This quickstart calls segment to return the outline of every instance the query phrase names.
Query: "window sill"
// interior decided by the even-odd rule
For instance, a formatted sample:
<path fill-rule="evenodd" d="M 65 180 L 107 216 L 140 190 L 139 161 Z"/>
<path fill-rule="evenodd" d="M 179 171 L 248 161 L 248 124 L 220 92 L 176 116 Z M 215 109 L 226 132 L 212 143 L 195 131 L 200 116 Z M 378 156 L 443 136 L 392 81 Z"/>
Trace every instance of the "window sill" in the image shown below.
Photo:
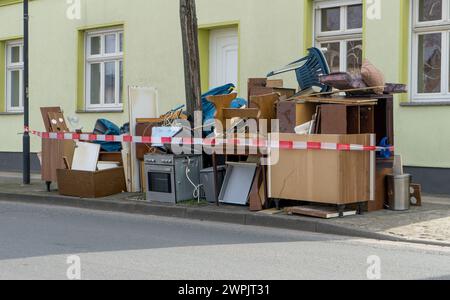
<path fill-rule="evenodd" d="M 430 101 L 428 102 L 408 102 L 400 103 L 400 106 L 403 107 L 433 107 L 446 106 L 450 106 L 450 101 L 448 102 L 436 102 Z"/>
<path fill-rule="evenodd" d="M 22 112 L 0 112 L 0 116 L 20 116 L 25 114 Z"/>
<path fill-rule="evenodd" d="M 114 113 L 119 114 L 124 113 L 124 110 L 110 110 L 106 109 L 104 110 L 77 110 L 76 113 L 79 114 L 99 114 L 110 113 Z"/>

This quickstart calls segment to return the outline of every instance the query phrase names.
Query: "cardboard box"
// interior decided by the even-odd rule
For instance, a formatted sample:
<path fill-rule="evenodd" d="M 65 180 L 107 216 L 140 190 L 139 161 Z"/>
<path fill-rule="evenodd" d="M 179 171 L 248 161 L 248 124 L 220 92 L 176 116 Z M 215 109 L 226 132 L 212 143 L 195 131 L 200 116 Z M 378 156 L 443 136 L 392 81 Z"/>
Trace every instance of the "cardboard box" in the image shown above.
<path fill-rule="evenodd" d="M 62 169 L 57 170 L 59 192 L 61 195 L 84 198 L 98 198 L 105 197 L 121 193 L 126 191 L 126 186 L 124 172 L 124 168 L 122 167 L 100 171 L 92 172 L 79 171 Z"/>
<path fill-rule="evenodd" d="M 280 150 L 277 155 L 276 151 L 271 151 L 270 160 L 275 164 L 269 167 L 268 178 L 269 194 L 271 198 L 341 205 L 359 203 L 375 200 L 375 156 L 374 152 L 350 151 L 318 150 Z M 280 134 L 280 140 L 284 141 L 307 142 L 317 142 L 351 144 L 368 145 L 375 145 L 375 135 L 310 135 Z M 276 161 L 278 155 L 278 163 Z"/>

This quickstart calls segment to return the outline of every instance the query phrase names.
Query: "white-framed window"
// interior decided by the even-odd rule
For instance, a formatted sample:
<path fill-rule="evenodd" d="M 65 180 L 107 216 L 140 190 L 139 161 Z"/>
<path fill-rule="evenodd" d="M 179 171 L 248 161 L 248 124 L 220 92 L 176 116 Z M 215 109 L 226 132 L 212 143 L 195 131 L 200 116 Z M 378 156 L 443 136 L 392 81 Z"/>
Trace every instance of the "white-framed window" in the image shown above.
<path fill-rule="evenodd" d="M 23 70 L 24 66 L 23 59 L 23 41 L 15 41 L 6 43 L 6 108 L 7 112 L 23 112 Z"/>
<path fill-rule="evenodd" d="M 123 39 L 124 33 L 122 29 L 114 29 L 91 31 L 86 32 L 85 36 L 86 42 L 85 57 L 86 59 L 85 88 L 86 110 L 119 110 L 123 109 Z"/>
<path fill-rule="evenodd" d="M 314 0 L 314 43 L 317 48 L 326 48 L 327 52 L 325 53 L 331 72 L 342 72 L 359 73 L 362 64 L 363 54 L 363 7 L 362 0 L 349 0 L 345 1 L 327 0 Z"/>
<path fill-rule="evenodd" d="M 413 101 L 450 101 L 450 7 L 449 0 L 413 0 L 412 10 L 412 53 L 411 92 Z"/>

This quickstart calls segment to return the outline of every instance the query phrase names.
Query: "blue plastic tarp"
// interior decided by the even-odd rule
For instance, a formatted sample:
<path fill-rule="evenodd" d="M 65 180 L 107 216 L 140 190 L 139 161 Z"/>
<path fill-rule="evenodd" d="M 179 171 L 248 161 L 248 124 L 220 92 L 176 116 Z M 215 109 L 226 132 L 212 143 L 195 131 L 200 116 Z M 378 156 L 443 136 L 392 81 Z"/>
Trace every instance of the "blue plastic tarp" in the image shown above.
<path fill-rule="evenodd" d="M 121 131 L 119 127 L 115 124 L 108 120 L 104 119 L 99 119 L 96 123 L 94 131 L 95 134 L 106 135 L 120 135 Z M 100 145 L 102 150 L 102 151 L 109 152 L 119 152 L 122 150 L 122 146 L 120 142 L 106 142 L 99 141 L 95 142 L 95 143 Z"/>

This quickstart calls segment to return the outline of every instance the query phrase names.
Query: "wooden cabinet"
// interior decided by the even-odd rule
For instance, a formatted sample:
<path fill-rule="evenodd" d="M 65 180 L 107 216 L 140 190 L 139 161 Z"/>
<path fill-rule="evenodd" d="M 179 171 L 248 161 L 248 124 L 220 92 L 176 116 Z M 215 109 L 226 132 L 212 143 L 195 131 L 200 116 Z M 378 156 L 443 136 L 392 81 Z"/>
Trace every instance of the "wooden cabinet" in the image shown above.
<path fill-rule="evenodd" d="M 57 182 L 57 169 L 65 169 L 63 157 L 67 157 L 70 166 L 71 165 L 73 157 L 75 147 L 75 143 L 72 141 L 62 141 L 58 140 L 42 139 L 42 165 L 41 172 L 42 180 L 48 184 L 52 182 Z"/>
<path fill-rule="evenodd" d="M 277 114 L 280 121 L 280 133 L 294 133 L 295 126 L 301 125 L 312 120 L 314 114 L 319 113 L 318 121 L 320 125 L 318 129 L 315 133 L 320 134 L 376 134 L 376 142 L 378 146 L 382 139 L 387 137 L 390 144 L 394 145 L 395 141 L 394 132 L 393 95 L 374 95 L 376 96 L 354 98 L 350 97 L 308 98 L 304 101 L 282 101 L 278 103 L 278 109 Z"/>
<path fill-rule="evenodd" d="M 42 159 L 41 174 L 42 180 L 46 182 L 48 191 L 52 182 L 57 182 L 57 169 L 65 169 L 64 158 L 67 158 L 69 165 L 71 165 L 75 148 L 75 142 L 73 141 L 58 140 L 42 139 Z M 68 130 L 60 107 L 43 107 L 40 109 L 45 128 L 47 132 L 53 132 L 57 131 L 64 132 Z M 54 128 L 50 118 L 55 118 L 56 115 L 62 118 L 64 122 L 60 122 L 62 127 Z"/>
<path fill-rule="evenodd" d="M 374 153 L 366 151 L 310 151 L 281 149 L 277 151 L 271 151 L 270 156 L 269 175 L 269 198 L 338 205 L 362 203 L 375 200 L 375 164 Z M 310 135 L 280 134 L 279 139 L 283 141 L 300 142 L 304 143 L 311 142 L 320 143 L 374 145 L 375 138 L 373 134 L 355 135 Z"/>
<path fill-rule="evenodd" d="M 375 131 L 377 135 L 377 145 L 384 137 L 388 137 L 390 145 L 395 145 L 394 126 L 394 101 L 392 95 L 381 95 L 377 98 L 379 103 L 374 107 L 374 111 L 375 121 L 374 120 L 375 127 Z"/>
<path fill-rule="evenodd" d="M 374 114 L 374 106 L 372 105 L 361 106 L 341 105 L 326 104 L 320 106 L 320 134 L 362 134 L 375 133 Z"/>

